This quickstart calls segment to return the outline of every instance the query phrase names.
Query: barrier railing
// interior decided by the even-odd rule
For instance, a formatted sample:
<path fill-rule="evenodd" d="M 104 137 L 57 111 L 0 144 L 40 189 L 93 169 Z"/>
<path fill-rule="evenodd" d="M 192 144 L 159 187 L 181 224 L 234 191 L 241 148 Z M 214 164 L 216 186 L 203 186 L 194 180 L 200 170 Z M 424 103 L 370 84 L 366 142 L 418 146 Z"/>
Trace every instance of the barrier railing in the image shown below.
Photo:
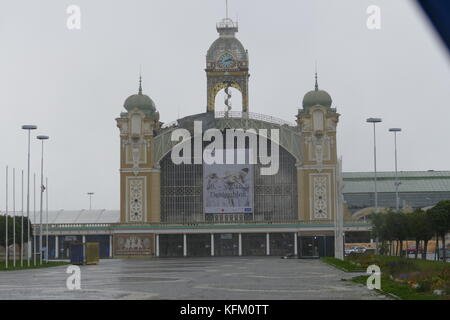
<path fill-rule="evenodd" d="M 281 125 L 296 126 L 296 124 L 294 123 L 289 122 L 282 119 L 267 115 L 258 113 L 237 111 L 216 111 L 215 114 L 215 118 L 247 118 L 262 121 L 274 124 Z"/>
<path fill-rule="evenodd" d="M 329 225 L 333 226 L 335 222 L 333 220 L 307 221 L 299 220 L 297 221 L 240 221 L 232 222 L 234 221 L 222 222 L 197 222 L 175 223 L 163 223 L 165 222 L 157 223 L 72 223 L 50 224 L 48 226 L 49 230 L 60 229 L 78 229 L 76 228 L 84 229 L 88 228 L 99 229 L 111 229 L 115 227 L 141 227 L 145 226 L 150 227 L 185 227 L 208 226 L 252 226 L 257 226 L 259 225 L 264 226 L 271 225 L 275 226 L 280 225 L 303 225 L 308 226 Z M 369 223 L 358 221 L 346 221 L 343 225 L 356 226 L 369 226 Z M 33 225 L 33 230 L 38 233 L 39 230 L 39 225 Z M 46 231 L 47 226 L 43 224 L 43 232 Z"/>

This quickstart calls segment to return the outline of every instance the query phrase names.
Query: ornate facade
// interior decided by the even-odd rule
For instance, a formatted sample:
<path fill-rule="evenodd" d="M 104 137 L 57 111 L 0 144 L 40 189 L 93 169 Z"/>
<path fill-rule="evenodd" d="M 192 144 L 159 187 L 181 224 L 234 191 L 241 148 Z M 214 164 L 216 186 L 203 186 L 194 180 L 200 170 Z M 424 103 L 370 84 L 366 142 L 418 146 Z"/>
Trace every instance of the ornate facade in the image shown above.
<path fill-rule="evenodd" d="M 334 229 L 339 208 L 338 183 L 338 165 L 336 149 L 336 131 L 339 115 L 333 107 L 330 94 L 318 88 L 317 75 L 315 88 L 304 96 L 302 107 L 298 111 L 296 124 L 291 124 L 275 118 L 249 112 L 248 90 L 249 82 L 249 63 L 248 52 L 235 35 L 239 28 L 231 19 L 225 19 L 216 25 L 219 37 L 210 47 L 206 55 L 207 103 L 206 113 L 189 116 L 165 126 L 159 120 L 159 114 L 152 99 L 144 94 L 140 83 L 138 93 L 129 97 L 124 104 L 126 110 L 116 119 L 120 132 L 120 164 L 121 222 L 125 227 L 133 225 L 145 227 L 175 225 L 182 227 L 203 225 L 214 229 L 209 246 L 213 255 L 215 237 L 230 234 L 228 225 L 234 226 L 241 225 L 249 227 L 255 224 L 289 224 L 293 226 L 303 224 L 332 226 L 321 230 L 292 233 L 292 244 L 285 250 L 299 252 L 297 237 L 308 236 L 334 237 Z M 178 142 L 171 139 L 174 130 L 183 129 L 195 136 L 194 121 L 201 121 L 203 130 L 214 128 L 223 131 L 230 128 L 241 129 L 275 129 L 279 131 L 279 142 L 280 152 L 278 173 L 272 176 L 261 175 L 260 165 L 255 165 L 255 173 L 252 184 L 254 205 L 251 214 L 243 212 L 211 214 L 205 210 L 202 188 L 203 182 L 203 165 L 198 163 L 177 165 L 172 162 L 171 155 L 172 149 Z M 116 255 L 148 254 L 161 255 L 162 247 L 168 256 L 177 251 L 171 245 L 170 241 L 181 241 L 184 252 L 178 254 L 189 255 L 186 247 L 189 240 L 185 231 L 182 238 L 175 238 L 177 231 L 148 232 L 121 234 L 117 241 Z M 215 99 L 218 92 L 231 87 L 242 92 L 242 112 L 231 111 L 219 112 L 215 110 Z M 263 240 L 265 247 L 270 247 L 269 227 Z M 239 232 L 239 249 L 242 240 Z M 197 229 L 194 233 L 203 233 Z"/>

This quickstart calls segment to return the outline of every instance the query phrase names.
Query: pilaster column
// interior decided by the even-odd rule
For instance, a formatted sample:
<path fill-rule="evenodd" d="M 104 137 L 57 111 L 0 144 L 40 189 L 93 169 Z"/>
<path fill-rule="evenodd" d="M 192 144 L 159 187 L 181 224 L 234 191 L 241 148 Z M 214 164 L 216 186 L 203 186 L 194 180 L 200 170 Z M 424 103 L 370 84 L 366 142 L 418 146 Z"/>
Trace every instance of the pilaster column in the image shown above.
<path fill-rule="evenodd" d="M 242 235 L 243 234 L 239 233 L 238 242 L 238 255 L 241 256 L 242 256 Z"/>
<path fill-rule="evenodd" d="M 149 215 L 147 221 L 154 223 L 161 221 L 161 206 L 160 202 L 161 196 L 161 191 L 160 187 L 161 183 L 161 172 L 159 168 L 151 170 L 153 171 L 150 174 L 150 191 L 149 189 L 150 196 L 149 211 Z"/>
<path fill-rule="evenodd" d="M 159 257 L 160 256 L 159 245 L 159 234 L 156 234 L 155 237 L 155 245 L 156 257 Z"/>
<path fill-rule="evenodd" d="M 297 232 L 295 232 L 294 235 L 294 254 L 297 255 L 298 255 L 298 245 Z"/>
<path fill-rule="evenodd" d="M 112 258 L 113 256 L 113 237 L 111 234 L 109 237 L 109 257 Z"/>
<path fill-rule="evenodd" d="M 55 239 L 55 259 L 58 259 L 59 257 L 59 237 L 57 234 L 54 239 Z"/>

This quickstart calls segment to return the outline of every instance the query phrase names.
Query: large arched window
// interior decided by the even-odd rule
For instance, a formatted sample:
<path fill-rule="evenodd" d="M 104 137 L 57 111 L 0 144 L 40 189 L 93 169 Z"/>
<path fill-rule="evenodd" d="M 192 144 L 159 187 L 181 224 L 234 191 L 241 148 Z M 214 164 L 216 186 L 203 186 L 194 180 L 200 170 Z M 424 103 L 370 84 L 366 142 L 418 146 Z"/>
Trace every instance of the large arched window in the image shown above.
<path fill-rule="evenodd" d="M 161 162 L 161 221 L 167 223 L 184 223 L 213 222 L 218 220 L 213 215 L 228 215 L 220 213 L 214 214 L 204 213 L 203 202 L 203 164 L 187 164 L 175 165 L 172 161 L 170 151 Z M 252 213 L 242 213 L 244 222 L 290 222 L 298 220 L 297 215 L 297 174 L 295 158 L 280 146 L 279 151 L 279 169 L 276 175 L 260 175 L 261 164 L 256 164 L 254 168 L 254 179 L 253 186 L 254 204 Z M 192 149 L 192 158 L 194 154 Z"/>

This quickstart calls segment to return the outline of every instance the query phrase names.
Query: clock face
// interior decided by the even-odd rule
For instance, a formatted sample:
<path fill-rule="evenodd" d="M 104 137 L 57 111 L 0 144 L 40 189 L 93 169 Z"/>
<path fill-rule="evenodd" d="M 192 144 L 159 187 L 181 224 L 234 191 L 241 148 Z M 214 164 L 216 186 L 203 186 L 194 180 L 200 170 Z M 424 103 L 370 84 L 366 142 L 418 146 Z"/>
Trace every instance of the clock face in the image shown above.
<path fill-rule="evenodd" d="M 219 59 L 219 66 L 223 68 L 229 68 L 234 67 L 235 63 L 234 59 L 232 55 L 228 53 L 224 53 Z"/>

